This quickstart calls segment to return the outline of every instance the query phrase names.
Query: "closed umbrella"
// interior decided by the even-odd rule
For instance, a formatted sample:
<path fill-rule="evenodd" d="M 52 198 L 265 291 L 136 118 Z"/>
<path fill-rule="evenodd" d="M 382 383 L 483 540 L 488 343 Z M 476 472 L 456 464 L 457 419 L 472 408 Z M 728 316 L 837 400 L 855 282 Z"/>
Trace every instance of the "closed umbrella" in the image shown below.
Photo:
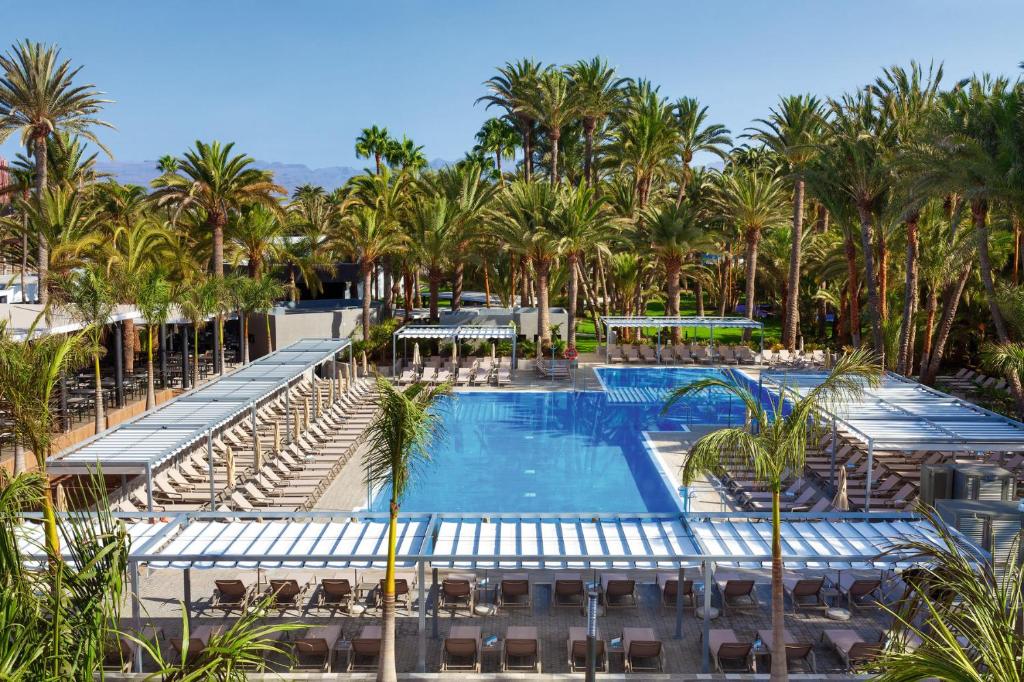
<path fill-rule="evenodd" d="M 368 362 L 367 355 L 365 351 L 363 351 L 361 356 L 362 366 L 362 372 L 364 377 L 368 375 Z"/>
<path fill-rule="evenodd" d="M 453 341 L 452 346 L 452 356 L 451 360 L 453 368 L 458 368 L 458 343 Z"/>
<path fill-rule="evenodd" d="M 839 467 L 838 475 L 837 492 L 832 502 L 832 506 L 839 511 L 849 511 L 849 500 L 847 494 L 847 477 L 846 466 Z"/>
<path fill-rule="evenodd" d="M 64 486 L 62 483 L 57 483 L 56 488 L 54 504 L 57 512 L 67 512 L 67 501 Z"/>
<path fill-rule="evenodd" d="M 415 368 L 421 365 L 421 359 L 419 343 L 415 341 L 412 358 L 412 363 Z"/>
<path fill-rule="evenodd" d="M 281 451 L 281 427 L 279 421 L 274 421 L 274 452 L 276 453 Z"/>
<path fill-rule="evenodd" d="M 492 342 L 491 345 L 491 361 L 495 360 L 496 356 L 496 344 Z"/>
<path fill-rule="evenodd" d="M 236 470 L 235 469 L 235 460 L 233 450 L 227 446 L 226 453 L 227 484 L 229 488 L 234 487 Z"/>
<path fill-rule="evenodd" d="M 259 471 L 262 467 L 262 449 L 259 435 L 257 432 L 254 436 L 254 470 Z"/>
<path fill-rule="evenodd" d="M 352 381 L 357 377 L 357 367 L 354 355 L 350 360 L 349 380 Z"/>

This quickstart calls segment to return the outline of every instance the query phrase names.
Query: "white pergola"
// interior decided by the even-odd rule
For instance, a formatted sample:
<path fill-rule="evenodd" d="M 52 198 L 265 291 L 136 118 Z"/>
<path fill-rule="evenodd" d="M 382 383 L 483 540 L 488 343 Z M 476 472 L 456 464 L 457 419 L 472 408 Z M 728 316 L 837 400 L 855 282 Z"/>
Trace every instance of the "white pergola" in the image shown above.
<path fill-rule="evenodd" d="M 516 354 L 517 336 L 518 332 L 513 322 L 508 326 L 466 325 L 408 325 L 401 327 L 394 332 L 392 338 L 392 375 L 397 374 L 397 340 L 403 340 L 403 358 L 406 353 L 408 340 L 447 340 L 455 342 L 468 341 L 510 341 L 512 345 L 511 366 L 513 372 L 517 366 Z"/>
<path fill-rule="evenodd" d="M 843 432 L 865 444 L 868 450 L 865 509 L 870 510 L 874 450 L 912 452 L 923 450 L 981 453 L 990 452 L 1024 452 L 1024 424 L 971 403 L 892 373 L 886 373 L 877 387 L 865 386 L 862 395 L 823 412 L 823 420 L 832 424 L 832 454 L 834 459 L 838 432 Z M 829 376 L 820 372 L 762 372 L 759 379 L 761 385 L 777 395 L 788 395 L 799 399 Z"/>
<path fill-rule="evenodd" d="M 325 362 L 337 363 L 338 356 L 347 348 L 351 359 L 351 341 L 347 339 L 311 339 L 304 339 L 256 360 L 244 367 L 154 408 L 131 420 L 104 431 L 47 459 L 49 473 L 87 475 L 102 469 L 103 474 L 146 475 L 148 508 L 153 504 L 152 486 L 153 472 L 167 462 L 205 442 L 209 457 L 211 506 L 216 496 L 213 472 L 213 433 L 249 414 L 255 426 L 257 409 L 283 392 L 287 401 L 290 384 Z M 286 418 L 290 419 L 290 410 L 286 410 Z"/>
<path fill-rule="evenodd" d="M 683 581 L 685 570 L 700 570 L 704 584 L 704 669 L 709 668 L 708 636 L 714 568 L 770 566 L 771 514 L 722 512 L 682 514 L 514 515 L 400 514 L 397 524 L 397 565 L 418 570 L 419 670 L 425 669 L 427 624 L 426 571 L 432 569 L 432 591 L 438 588 L 438 570 L 530 570 L 589 572 L 595 581 L 599 570 L 668 571 Z M 196 512 L 114 515 L 127 523 L 130 542 L 129 569 L 133 595 L 139 595 L 139 567 L 183 570 L 186 605 L 191 602 L 191 569 L 243 568 L 282 571 L 309 569 L 384 569 L 387 555 L 388 515 L 353 512 L 259 512 Z M 787 568 L 815 572 L 855 568 L 896 569 L 911 567 L 917 554 L 894 551 L 902 542 L 941 542 L 928 525 L 913 514 L 787 513 L 782 515 L 783 559 Z M 25 527 L 25 543 L 40 548 L 44 540 L 37 513 Z M 681 589 L 676 605 L 676 639 L 681 638 L 684 610 Z M 141 630 L 141 604 L 135 598 L 131 608 L 136 627 Z M 433 609 L 432 637 L 437 638 L 438 612 Z M 27 555 L 45 557 L 40 549 Z"/>
<path fill-rule="evenodd" d="M 661 342 L 661 330 L 667 328 L 708 328 L 710 332 L 710 345 L 714 348 L 714 329 L 721 328 L 760 330 L 760 349 L 763 354 L 764 344 L 763 323 L 744 317 L 698 316 L 609 316 L 600 318 L 605 327 L 605 338 L 609 338 L 609 332 L 613 329 L 631 328 L 636 329 L 653 328 L 657 329 L 657 356 L 660 362 Z M 610 346 L 606 341 L 606 362 L 610 362 Z"/>

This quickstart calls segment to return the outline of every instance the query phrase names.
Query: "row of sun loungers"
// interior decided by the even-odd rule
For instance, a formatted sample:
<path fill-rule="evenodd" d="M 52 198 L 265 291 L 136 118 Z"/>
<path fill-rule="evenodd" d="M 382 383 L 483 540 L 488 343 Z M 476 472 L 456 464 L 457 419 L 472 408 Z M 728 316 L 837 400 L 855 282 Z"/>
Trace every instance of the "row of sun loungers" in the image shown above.
<path fill-rule="evenodd" d="M 399 385 L 407 385 L 418 381 L 430 384 L 452 383 L 458 386 L 467 386 L 493 384 L 503 386 L 511 383 L 511 368 L 507 360 L 501 358 L 463 359 L 458 367 L 449 362 L 441 365 L 439 357 L 437 364 L 430 364 L 423 367 L 409 366 L 402 371 L 398 378 Z"/>
<path fill-rule="evenodd" d="M 663 345 L 660 350 L 660 364 L 667 364 L 754 364 L 759 360 L 748 346 L 741 345 L 733 346 L 719 345 L 714 347 L 704 344 L 695 344 Z M 659 356 L 655 348 L 640 343 L 639 345 L 618 345 L 610 356 L 612 360 L 626 363 L 651 364 L 659 364 Z"/>
<path fill-rule="evenodd" d="M 937 382 L 944 388 L 956 395 L 962 395 L 989 390 L 996 391 L 1006 391 L 1008 387 L 1006 379 L 999 377 L 992 377 L 968 368 L 963 368 L 954 375 L 941 375 L 937 377 Z"/>

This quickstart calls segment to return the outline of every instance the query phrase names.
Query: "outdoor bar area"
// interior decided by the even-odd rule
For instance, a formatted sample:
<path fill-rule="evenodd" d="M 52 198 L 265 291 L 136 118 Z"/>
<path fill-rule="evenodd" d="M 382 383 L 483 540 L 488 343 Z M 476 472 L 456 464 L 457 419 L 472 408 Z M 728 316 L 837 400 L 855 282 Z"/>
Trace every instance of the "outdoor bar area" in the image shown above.
<path fill-rule="evenodd" d="M 760 347 L 762 354 L 764 350 L 764 342 L 763 323 L 743 317 L 681 316 L 609 316 L 601 318 L 605 331 L 605 338 L 609 339 L 613 329 L 646 329 L 653 328 L 657 330 L 656 345 L 656 356 L 660 363 L 662 345 L 661 336 L 662 330 L 675 328 L 686 329 L 709 329 L 711 346 L 713 351 L 715 329 L 731 329 L 758 330 Z M 605 361 L 610 363 L 610 344 L 605 344 Z"/>

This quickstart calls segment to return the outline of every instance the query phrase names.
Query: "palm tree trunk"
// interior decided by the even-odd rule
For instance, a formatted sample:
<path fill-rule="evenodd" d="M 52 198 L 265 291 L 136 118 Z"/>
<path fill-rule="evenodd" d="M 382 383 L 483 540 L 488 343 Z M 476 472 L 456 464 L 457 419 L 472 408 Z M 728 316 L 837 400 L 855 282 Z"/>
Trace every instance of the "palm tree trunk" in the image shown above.
<path fill-rule="evenodd" d="M 47 152 L 47 140 L 46 135 L 38 135 L 34 141 L 35 171 L 35 186 L 37 201 L 42 202 L 47 186 L 48 177 Z M 38 277 L 37 286 L 39 303 L 45 306 L 49 300 L 49 253 L 47 240 L 43 234 L 38 234 L 37 261 L 37 271 Z"/>
<path fill-rule="evenodd" d="M 917 261 L 918 239 L 918 215 L 910 215 L 906 222 L 906 238 L 907 242 L 905 287 L 903 307 L 897 365 L 897 373 L 906 374 L 910 371 L 911 364 L 910 354 L 910 332 L 913 327 L 913 322 L 918 294 L 918 265 Z"/>
<path fill-rule="evenodd" d="M 945 297 L 942 316 L 938 327 L 938 331 L 929 356 L 927 368 L 921 370 L 919 378 L 920 382 L 927 385 L 932 385 L 938 372 L 944 353 L 945 345 L 950 335 L 960 299 L 967 282 L 971 273 L 971 266 L 968 262 L 963 269 L 957 281 L 947 287 Z"/>
<path fill-rule="evenodd" d="M 155 407 L 155 383 L 153 359 L 153 354 L 154 334 L 153 323 L 147 323 L 147 388 L 145 409 L 149 410 Z"/>
<path fill-rule="evenodd" d="M 698 316 L 704 316 L 705 312 L 705 308 L 703 284 L 699 277 L 694 279 L 694 287 L 696 306 L 696 311 Z"/>
<path fill-rule="evenodd" d="M 453 312 L 461 310 L 462 304 L 462 299 L 464 280 L 464 262 L 460 259 L 455 262 L 454 269 L 452 299 L 451 307 Z"/>
<path fill-rule="evenodd" d="M 1014 210 L 1011 214 L 1011 219 L 1013 230 L 1014 251 L 1012 271 L 1012 281 L 1015 286 L 1019 284 L 1020 243 L 1021 239 L 1020 219 Z"/>
<path fill-rule="evenodd" d="M 20 440 L 16 440 L 14 449 L 13 472 L 15 477 L 27 471 L 27 466 L 24 446 L 21 444 Z"/>
<path fill-rule="evenodd" d="M 728 279 L 729 255 L 727 251 L 722 258 L 720 270 L 720 279 L 719 286 L 720 292 L 719 309 L 718 313 L 720 317 L 725 316 L 726 311 L 728 304 Z"/>
<path fill-rule="evenodd" d="M 269 312 L 264 313 L 264 318 L 266 326 L 266 331 L 268 342 L 268 352 L 273 353 L 275 349 L 274 347 L 273 338 L 271 333 L 270 316 Z"/>
<path fill-rule="evenodd" d="M 100 366 L 100 357 L 99 353 L 95 353 L 93 357 L 94 365 L 94 377 L 95 383 L 94 390 L 95 418 L 94 427 L 97 434 L 104 430 L 104 408 L 101 367 Z"/>
<path fill-rule="evenodd" d="M 26 285 L 26 277 L 28 265 L 28 254 L 29 246 L 28 242 L 27 219 L 23 224 L 21 259 L 20 284 L 22 297 L 21 303 L 29 303 Z"/>
<path fill-rule="evenodd" d="M 192 387 L 198 387 L 200 380 L 200 368 L 199 331 L 199 324 L 193 324 L 193 332 L 194 338 L 193 349 L 195 357 L 192 368 L 193 378 Z"/>
<path fill-rule="evenodd" d="M 569 278 L 568 285 L 567 323 L 568 327 L 567 334 L 567 338 L 568 346 L 574 348 L 576 343 L 576 327 L 575 329 L 578 289 L 578 255 L 574 253 L 567 254 L 567 266 Z"/>
<path fill-rule="evenodd" d="M 888 265 L 889 255 L 884 230 L 879 229 L 876 237 L 876 241 L 878 245 L 878 262 L 877 266 L 878 276 L 879 306 L 879 315 L 881 323 L 884 325 L 888 318 L 888 298 L 887 294 L 888 288 Z"/>
<path fill-rule="evenodd" d="M 592 171 L 593 159 L 593 138 L 596 125 L 596 120 L 592 117 L 584 117 L 583 124 L 585 141 L 584 160 L 584 176 L 585 184 L 589 187 L 593 185 Z"/>
<path fill-rule="evenodd" d="M 523 141 L 523 161 L 524 181 L 529 182 L 532 176 L 532 122 L 528 119 L 521 119 L 521 129 Z"/>
<path fill-rule="evenodd" d="M 849 310 L 848 321 L 852 345 L 856 348 L 861 346 L 859 296 L 859 273 L 857 264 L 855 243 L 851 235 L 847 233 L 844 243 L 844 247 L 847 264 L 848 278 L 848 300 Z"/>
<path fill-rule="evenodd" d="M 558 167 L 559 140 L 560 134 L 560 130 L 554 129 L 549 132 L 552 149 L 551 148 L 552 158 L 550 184 L 553 186 L 559 184 Z"/>
<path fill-rule="evenodd" d="M 382 602 L 383 609 L 382 620 L 381 660 L 378 670 L 377 678 L 378 682 L 397 682 L 395 641 L 396 637 L 395 591 L 395 566 L 396 554 L 398 505 L 393 498 L 390 505 L 388 548 L 384 592 Z"/>
<path fill-rule="evenodd" d="M 789 351 L 795 350 L 799 323 L 799 287 L 803 222 L 805 185 L 804 180 L 798 177 L 795 184 L 793 203 L 792 239 L 787 287 L 785 326 L 783 337 L 783 343 Z"/>
<path fill-rule="evenodd" d="M 599 283 L 601 292 L 597 295 L 600 296 L 599 302 L 602 303 L 602 310 L 605 317 L 610 316 L 610 307 L 611 303 L 607 281 L 607 275 L 603 260 L 603 255 L 598 250 L 596 262 L 596 266 L 598 271 Z"/>
<path fill-rule="evenodd" d="M 245 310 L 240 313 L 242 316 L 242 337 L 240 341 L 242 349 L 242 359 L 243 365 L 248 364 L 250 360 L 249 345 L 248 341 L 249 321 L 248 314 Z"/>
<path fill-rule="evenodd" d="M 923 373 L 928 365 L 928 361 L 931 351 L 932 338 L 935 320 L 938 304 L 938 294 L 937 287 L 933 286 L 929 286 L 926 307 L 926 317 L 922 343 L 921 359 L 919 369 L 919 374 Z"/>
<path fill-rule="evenodd" d="M 404 320 L 407 324 L 412 318 L 413 300 L 413 276 L 406 268 L 403 273 L 403 292 Z"/>
<path fill-rule="evenodd" d="M 362 265 L 363 286 L 362 305 L 362 332 L 364 340 L 368 340 L 370 331 L 371 298 L 372 292 L 372 274 L 373 270 L 372 263 L 364 261 Z"/>
<path fill-rule="evenodd" d="M 529 298 L 530 289 L 528 272 L 529 272 L 527 256 L 520 256 L 520 305 L 525 307 L 529 305 Z"/>
<path fill-rule="evenodd" d="M 433 267 L 429 269 L 428 277 L 429 285 L 429 307 L 430 321 L 435 323 L 439 321 L 439 287 L 441 276 L 439 269 Z"/>
<path fill-rule="evenodd" d="M 1005 322 L 998 304 L 992 275 L 988 241 L 988 229 L 987 222 L 988 206 L 985 200 L 975 200 L 972 204 L 972 218 L 976 234 L 980 273 L 985 290 L 988 305 L 998 337 L 999 343 L 1004 344 L 1010 341 Z M 1010 391 L 1014 397 L 1019 415 L 1024 418 L 1024 395 L 1019 374 L 1015 372 L 1008 372 L 1006 377 L 1009 385 Z"/>
<path fill-rule="evenodd" d="M 754 301 L 756 271 L 760 233 L 759 229 L 748 230 L 747 239 L 746 264 L 746 306 L 748 319 L 753 320 L 755 317 L 755 299 Z M 745 329 L 743 333 L 743 341 L 749 341 L 751 334 L 750 329 Z"/>
<path fill-rule="evenodd" d="M 584 269 L 581 263 L 577 263 L 577 270 L 579 279 L 592 316 L 595 329 L 595 336 L 597 343 L 601 343 L 602 337 L 597 300 L 593 288 L 589 283 L 584 274 Z"/>
<path fill-rule="evenodd" d="M 541 347 L 550 346 L 552 339 L 550 324 L 550 312 L 548 307 L 549 301 L 548 283 L 550 271 L 550 262 L 545 259 L 540 259 L 535 263 L 538 310 L 538 322 Z"/>
<path fill-rule="evenodd" d="M 384 319 L 390 319 L 393 302 L 392 277 L 392 265 L 390 256 L 385 256 L 382 260 L 382 266 L 384 294 L 382 306 L 382 315 Z"/>
<path fill-rule="evenodd" d="M 501 162 L 501 151 L 500 147 L 495 153 L 496 168 L 500 185 L 504 186 L 504 181 Z"/>
<path fill-rule="evenodd" d="M 491 294 L 489 274 L 489 264 L 487 258 L 485 257 L 482 263 L 482 269 L 485 294 L 485 308 L 491 308 Z"/>
<path fill-rule="evenodd" d="M 859 205 L 858 210 L 861 226 L 861 236 L 863 256 L 865 264 L 865 280 L 868 291 L 869 315 L 872 328 L 872 334 L 874 350 L 878 354 L 881 367 L 886 365 L 884 355 L 885 350 L 881 324 L 881 311 L 873 255 L 873 217 L 867 206 Z"/>
<path fill-rule="evenodd" d="M 772 492 L 772 564 L 771 587 L 772 643 L 771 648 L 772 652 L 782 652 L 786 651 L 784 613 L 783 574 L 783 566 L 781 540 L 780 494 L 779 485 L 774 485 Z M 773 656 L 770 679 L 774 682 L 783 682 L 788 679 L 788 670 L 785 656 Z"/>
<path fill-rule="evenodd" d="M 681 262 L 674 258 L 670 258 L 665 264 L 666 272 L 667 316 L 678 316 L 680 309 L 680 276 Z M 681 342 L 681 329 L 677 326 L 671 328 L 671 337 L 673 345 Z"/>
<path fill-rule="evenodd" d="M 138 335 L 133 318 L 129 318 L 124 320 L 122 328 L 123 342 L 123 367 L 125 374 L 130 374 L 134 373 L 134 366 L 136 347 L 136 340 Z"/>

